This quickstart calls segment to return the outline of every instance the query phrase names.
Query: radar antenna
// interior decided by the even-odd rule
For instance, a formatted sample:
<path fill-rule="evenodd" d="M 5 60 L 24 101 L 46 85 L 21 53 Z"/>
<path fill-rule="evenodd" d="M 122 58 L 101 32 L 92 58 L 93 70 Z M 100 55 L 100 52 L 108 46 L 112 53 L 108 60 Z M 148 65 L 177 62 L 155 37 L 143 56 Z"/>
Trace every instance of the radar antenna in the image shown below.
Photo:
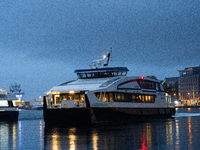
<path fill-rule="evenodd" d="M 112 49 L 112 47 L 110 52 L 107 52 L 107 54 L 103 56 L 103 59 L 95 60 L 93 60 L 92 65 L 88 65 L 91 67 L 92 70 L 94 68 L 92 67 L 97 68 L 101 67 L 101 61 L 104 61 L 104 63 L 103 67 L 107 67 L 108 65 L 111 54 Z"/>

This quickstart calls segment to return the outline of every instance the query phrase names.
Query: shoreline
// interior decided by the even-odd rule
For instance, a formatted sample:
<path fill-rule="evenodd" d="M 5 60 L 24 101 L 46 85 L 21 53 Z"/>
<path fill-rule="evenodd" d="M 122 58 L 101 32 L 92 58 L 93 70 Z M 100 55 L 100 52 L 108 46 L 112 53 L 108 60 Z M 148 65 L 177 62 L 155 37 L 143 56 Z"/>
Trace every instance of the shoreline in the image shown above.
<path fill-rule="evenodd" d="M 175 106 L 175 108 L 200 108 L 200 105 L 196 105 L 194 106 Z"/>

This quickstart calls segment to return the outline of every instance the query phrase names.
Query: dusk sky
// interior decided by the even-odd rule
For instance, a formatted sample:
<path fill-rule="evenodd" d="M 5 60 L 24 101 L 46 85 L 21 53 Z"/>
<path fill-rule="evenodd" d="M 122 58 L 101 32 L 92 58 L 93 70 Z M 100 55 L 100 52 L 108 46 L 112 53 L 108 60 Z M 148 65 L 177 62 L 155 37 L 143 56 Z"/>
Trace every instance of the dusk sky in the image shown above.
<path fill-rule="evenodd" d="M 0 88 L 4 87 L 8 91 L 11 84 L 16 83 L 21 84 L 21 87 L 25 94 L 25 101 L 32 99 L 36 99 L 55 85 L 70 80 L 77 79 L 74 69 L 87 69 L 93 60 L 100 59 L 112 46 L 111 60 L 109 66 L 116 66 L 127 67 L 129 70 L 128 76 L 144 76 L 153 75 L 162 80 L 167 77 L 178 77 L 180 73 L 176 70 L 181 70 L 187 67 L 200 66 L 200 1 L 196 0 L 103 0 L 99 1 L 95 0 L 0 0 L 0 60 L 1 64 L 0 73 Z"/>

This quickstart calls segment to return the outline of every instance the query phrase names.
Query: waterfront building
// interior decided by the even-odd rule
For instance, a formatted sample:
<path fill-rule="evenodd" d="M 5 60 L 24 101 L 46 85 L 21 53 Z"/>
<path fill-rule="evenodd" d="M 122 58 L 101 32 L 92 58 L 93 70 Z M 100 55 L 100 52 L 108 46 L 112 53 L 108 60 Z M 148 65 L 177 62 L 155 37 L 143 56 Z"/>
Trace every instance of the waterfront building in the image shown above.
<path fill-rule="evenodd" d="M 165 78 L 163 82 L 163 86 L 165 90 L 166 88 L 168 90 L 170 95 L 172 96 L 170 97 L 178 98 L 178 83 L 179 77 L 167 77 L 169 78 Z"/>
<path fill-rule="evenodd" d="M 183 70 L 178 70 L 180 74 L 179 85 L 179 99 L 181 100 L 182 104 L 187 105 L 196 105 L 200 104 L 200 66 L 196 66 L 198 67 L 190 67 L 186 68 Z"/>

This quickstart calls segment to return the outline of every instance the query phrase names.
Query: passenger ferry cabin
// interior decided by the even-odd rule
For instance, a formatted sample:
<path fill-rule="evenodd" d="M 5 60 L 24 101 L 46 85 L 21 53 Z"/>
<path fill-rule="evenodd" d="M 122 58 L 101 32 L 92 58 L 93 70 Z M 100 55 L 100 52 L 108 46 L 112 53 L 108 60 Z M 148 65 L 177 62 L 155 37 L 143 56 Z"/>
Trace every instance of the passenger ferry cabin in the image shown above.
<path fill-rule="evenodd" d="M 110 52 L 105 59 L 104 67 L 100 67 L 99 59 L 97 62 L 98 66 L 93 64 L 96 68 L 76 70 L 74 71 L 77 75 L 78 79 L 60 84 L 54 87 L 48 91 L 44 97 L 44 120 L 46 125 L 68 125 L 72 124 L 81 125 L 84 123 L 89 124 L 93 123 L 112 122 L 124 123 L 125 122 L 139 121 L 139 120 L 151 117 L 170 117 L 175 114 L 175 108 L 171 102 L 169 97 L 158 80 L 151 79 L 151 78 L 135 76 L 127 77 L 127 73 L 129 70 L 125 67 L 107 67 L 108 61 L 110 56 Z"/>

